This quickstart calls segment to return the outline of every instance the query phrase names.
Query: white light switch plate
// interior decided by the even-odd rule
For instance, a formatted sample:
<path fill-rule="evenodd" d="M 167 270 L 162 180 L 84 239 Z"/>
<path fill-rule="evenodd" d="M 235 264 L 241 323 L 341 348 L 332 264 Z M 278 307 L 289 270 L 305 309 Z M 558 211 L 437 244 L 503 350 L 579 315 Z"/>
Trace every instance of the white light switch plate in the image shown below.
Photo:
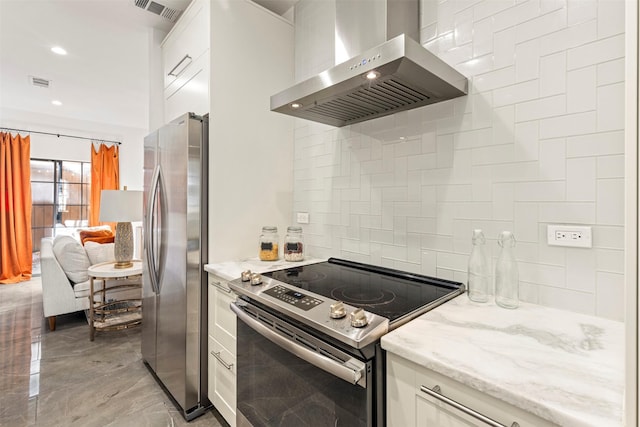
<path fill-rule="evenodd" d="M 547 225 L 547 240 L 549 245 L 558 246 L 592 248 L 592 231 L 590 226 L 560 225 Z"/>
<path fill-rule="evenodd" d="M 309 213 L 307 212 L 298 212 L 297 215 L 297 223 L 302 224 L 308 224 L 309 222 Z"/>

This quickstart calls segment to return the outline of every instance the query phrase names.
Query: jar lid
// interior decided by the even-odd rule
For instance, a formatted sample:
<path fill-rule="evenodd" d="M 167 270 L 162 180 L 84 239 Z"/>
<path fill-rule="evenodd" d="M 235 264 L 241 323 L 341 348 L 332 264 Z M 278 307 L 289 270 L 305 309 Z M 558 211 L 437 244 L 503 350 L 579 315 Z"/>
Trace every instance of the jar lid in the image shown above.
<path fill-rule="evenodd" d="M 302 232 L 302 227 L 298 226 L 288 226 L 287 228 L 287 232 Z"/>
<path fill-rule="evenodd" d="M 263 232 L 277 232 L 277 227 L 275 226 L 263 226 L 262 229 Z"/>

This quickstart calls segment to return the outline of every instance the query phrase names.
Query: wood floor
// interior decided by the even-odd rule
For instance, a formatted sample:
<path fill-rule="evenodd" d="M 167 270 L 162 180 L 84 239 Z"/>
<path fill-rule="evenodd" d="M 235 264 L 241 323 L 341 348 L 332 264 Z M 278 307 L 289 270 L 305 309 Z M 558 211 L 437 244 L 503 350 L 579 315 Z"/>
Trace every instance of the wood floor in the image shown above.
<path fill-rule="evenodd" d="M 140 351 L 140 328 L 121 331 L 97 333 L 95 341 L 90 342 L 87 322 L 83 312 L 58 317 L 56 331 L 50 332 L 43 317 L 40 277 L 36 277 L 30 281 L 12 285 L 0 285 L 0 427 L 46 426 L 121 427 L 227 426 L 215 409 L 187 423 L 142 362 Z"/>

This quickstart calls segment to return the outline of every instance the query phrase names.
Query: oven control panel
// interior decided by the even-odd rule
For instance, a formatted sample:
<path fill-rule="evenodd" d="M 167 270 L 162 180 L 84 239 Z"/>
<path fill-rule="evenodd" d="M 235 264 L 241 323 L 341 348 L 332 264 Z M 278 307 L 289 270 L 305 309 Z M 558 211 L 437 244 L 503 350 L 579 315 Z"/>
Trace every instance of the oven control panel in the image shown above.
<path fill-rule="evenodd" d="M 322 300 L 306 295 L 296 290 L 293 290 L 281 285 L 277 285 L 263 292 L 263 293 L 302 309 L 305 310 L 309 310 L 322 303 Z"/>

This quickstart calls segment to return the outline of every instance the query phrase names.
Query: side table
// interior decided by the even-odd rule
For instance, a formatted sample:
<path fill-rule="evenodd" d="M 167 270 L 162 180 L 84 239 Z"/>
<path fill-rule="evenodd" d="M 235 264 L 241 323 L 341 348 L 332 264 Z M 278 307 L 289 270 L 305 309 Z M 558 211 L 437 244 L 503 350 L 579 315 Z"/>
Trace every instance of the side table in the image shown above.
<path fill-rule="evenodd" d="M 126 293 L 127 290 L 142 289 L 142 262 L 134 259 L 132 268 L 116 269 L 113 262 L 100 263 L 89 267 L 88 274 L 90 278 L 89 313 L 90 338 L 93 342 L 96 330 L 120 330 L 141 324 L 141 294 L 136 298 L 107 299 L 107 294 L 111 296 Z M 96 288 L 95 281 L 100 281 L 103 286 Z M 114 284 L 107 286 L 108 281 L 123 282 Z"/>

